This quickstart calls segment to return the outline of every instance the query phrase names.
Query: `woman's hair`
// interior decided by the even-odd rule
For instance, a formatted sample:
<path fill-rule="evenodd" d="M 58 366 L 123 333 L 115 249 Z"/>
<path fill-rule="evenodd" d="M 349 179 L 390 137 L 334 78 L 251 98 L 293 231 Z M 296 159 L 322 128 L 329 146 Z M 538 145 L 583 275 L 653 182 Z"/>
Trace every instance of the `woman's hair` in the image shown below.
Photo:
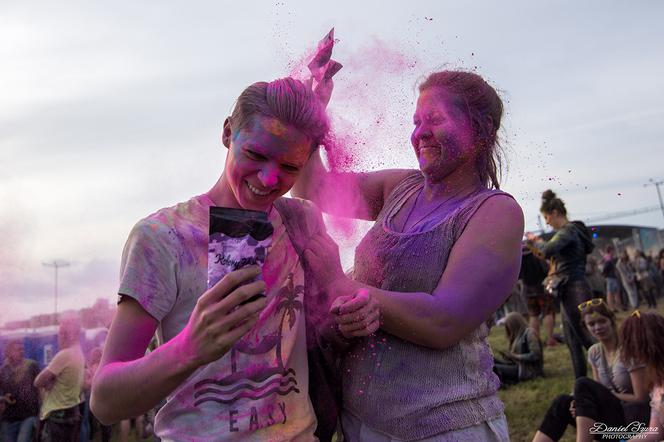
<path fill-rule="evenodd" d="M 567 211 L 564 203 L 553 191 L 549 189 L 542 193 L 542 201 L 540 209 L 540 212 L 550 214 L 555 210 L 562 215 L 565 216 L 567 215 Z"/>
<path fill-rule="evenodd" d="M 636 312 L 627 318 L 621 326 L 620 335 L 621 356 L 624 361 L 634 361 L 635 363 L 644 364 L 653 368 L 656 378 L 653 380 L 656 385 L 664 385 L 664 352 L 662 349 L 664 342 L 664 317 L 656 313 L 644 313 Z"/>
<path fill-rule="evenodd" d="M 312 139 L 314 147 L 321 144 L 329 129 L 329 122 L 323 105 L 312 90 L 299 80 L 288 77 L 269 82 L 257 82 L 247 87 L 239 96 L 231 114 L 231 127 L 233 131 L 240 131 L 249 125 L 253 116 L 258 115 L 270 118 L 274 118 L 300 131 L 305 135 Z"/>
<path fill-rule="evenodd" d="M 471 72 L 446 70 L 430 74 L 419 86 L 420 93 L 434 87 L 438 87 L 461 99 L 471 122 L 480 151 L 477 160 L 477 167 L 481 182 L 487 187 L 499 188 L 499 180 L 502 169 L 503 161 L 500 143 L 497 134 L 500 127 L 503 110 L 503 104 L 496 90 L 491 86 L 480 76 Z"/>
<path fill-rule="evenodd" d="M 517 312 L 511 312 L 506 315 L 505 321 L 505 328 L 509 343 L 510 350 L 514 352 L 513 346 L 515 341 L 522 332 L 528 328 L 528 323 L 524 317 L 524 316 Z"/>
<path fill-rule="evenodd" d="M 608 306 L 604 301 L 596 305 L 589 305 L 584 308 L 581 313 L 581 317 L 582 325 L 585 326 L 585 318 L 587 315 L 598 314 L 609 319 L 612 325 L 614 334 L 618 339 L 618 333 L 616 323 L 615 314 Z"/>

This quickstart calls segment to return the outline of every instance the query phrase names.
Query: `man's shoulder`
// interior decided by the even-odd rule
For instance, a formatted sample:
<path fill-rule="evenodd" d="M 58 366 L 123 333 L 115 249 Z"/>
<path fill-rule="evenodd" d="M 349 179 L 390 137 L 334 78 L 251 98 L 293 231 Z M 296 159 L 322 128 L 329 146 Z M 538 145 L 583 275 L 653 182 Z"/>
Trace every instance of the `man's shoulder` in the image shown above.
<path fill-rule="evenodd" d="M 161 208 L 139 220 L 132 229 L 131 235 L 150 236 L 157 236 L 168 235 L 181 230 L 190 230 L 182 227 L 188 227 L 194 225 L 207 228 L 208 207 L 200 196 L 194 196 L 188 200 L 176 204 L 172 206 Z"/>

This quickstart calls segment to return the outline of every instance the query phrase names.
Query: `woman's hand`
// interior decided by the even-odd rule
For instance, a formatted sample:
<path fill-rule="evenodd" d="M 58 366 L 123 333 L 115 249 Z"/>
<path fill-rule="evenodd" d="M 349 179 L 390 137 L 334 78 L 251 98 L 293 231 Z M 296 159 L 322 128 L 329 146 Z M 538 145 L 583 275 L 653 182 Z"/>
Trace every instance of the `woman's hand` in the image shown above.
<path fill-rule="evenodd" d="M 223 277 L 216 285 L 206 291 L 198 300 L 187 325 L 175 339 L 179 348 L 179 352 L 189 361 L 196 366 L 200 366 L 215 361 L 227 353 L 237 341 L 249 331 L 257 322 L 260 311 L 265 307 L 266 301 L 265 296 L 244 305 L 240 304 L 256 295 L 264 293 L 266 287 L 263 281 L 248 282 L 260 275 L 260 268 L 254 266 L 232 272 Z"/>
<path fill-rule="evenodd" d="M 316 85 L 314 91 L 325 107 L 329 102 L 333 89 L 333 82 L 332 77 L 343 67 L 340 63 L 331 59 L 334 42 L 334 28 L 319 42 L 317 51 L 310 63 L 307 65 L 312 75 L 310 82 L 316 81 Z"/>
<path fill-rule="evenodd" d="M 349 296 L 340 296 L 335 299 L 331 306 L 330 311 L 339 327 L 339 329 L 343 336 L 348 339 L 367 336 L 377 331 L 380 325 L 380 311 L 378 302 L 376 298 L 371 296 L 368 290 L 364 289 L 360 289 L 355 295 Z"/>
<path fill-rule="evenodd" d="M 350 292 L 338 289 L 339 285 L 348 279 L 342 270 L 338 246 L 330 236 L 323 232 L 311 236 L 305 249 L 304 254 L 306 270 L 312 273 L 320 289 L 326 290 L 334 296 L 339 296 Z"/>

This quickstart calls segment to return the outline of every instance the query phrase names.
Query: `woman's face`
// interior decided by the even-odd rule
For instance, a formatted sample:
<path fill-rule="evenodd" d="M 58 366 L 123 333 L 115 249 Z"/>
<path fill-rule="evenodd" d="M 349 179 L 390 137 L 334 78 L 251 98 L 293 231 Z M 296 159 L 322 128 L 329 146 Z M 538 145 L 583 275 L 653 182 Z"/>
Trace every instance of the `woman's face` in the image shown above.
<path fill-rule="evenodd" d="M 553 209 L 550 213 L 542 212 L 543 217 L 547 225 L 551 226 L 553 229 L 557 229 L 561 227 L 563 223 L 562 224 L 563 219 L 564 219 L 556 209 Z"/>
<path fill-rule="evenodd" d="M 246 128 L 232 133 L 228 119 L 224 126 L 223 143 L 229 148 L 224 173 L 230 189 L 239 207 L 251 210 L 268 211 L 272 203 L 291 189 L 308 159 L 311 149 L 312 140 L 297 129 L 284 124 L 276 119 L 263 116 L 254 116 Z"/>
<path fill-rule="evenodd" d="M 587 328 L 593 337 L 599 341 L 605 341 L 611 338 L 614 334 L 614 328 L 610 319 L 596 312 L 584 315 L 584 321 Z"/>
<path fill-rule="evenodd" d="M 421 92 L 418 99 L 414 119 L 415 127 L 411 136 L 411 142 L 415 150 L 421 171 L 440 180 L 464 164 L 474 164 L 477 154 L 477 150 L 471 120 L 463 109 L 459 99 L 439 87 L 432 87 Z"/>

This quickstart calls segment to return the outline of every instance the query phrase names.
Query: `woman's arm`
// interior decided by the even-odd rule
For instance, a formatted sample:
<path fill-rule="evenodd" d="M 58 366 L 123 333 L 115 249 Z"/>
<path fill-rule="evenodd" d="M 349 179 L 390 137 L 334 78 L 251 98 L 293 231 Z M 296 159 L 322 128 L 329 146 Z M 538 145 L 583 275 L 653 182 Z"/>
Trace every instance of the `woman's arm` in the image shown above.
<path fill-rule="evenodd" d="M 657 431 L 649 432 L 644 436 L 640 435 L 633 436 L 629 441 L 636 442 L 636 441 L 645 442 L 659 442 L 664 440 L 664 428 L 657 417 L 656 413 L 652 413 L 648 427 L 657 429 Z"/>
<path fill-rule="evenodd" d="M 619 399 L 626 402 L 642 402 L 648 400 L 648 390 L 646 370 L 645 366 L 629 372 L 633 391 L 633 394 L 613 393 Z"/>
<path fill-rule="evenodd" d="M 328 171 L 323 164 L 320 155 L 320 149 L 316 149 L 300 174 L 297 181 L 290 191 L 293 196 L 313 201 L 323 212 L 338 216 L 357 219 L 375 220 L 383 206 L 385 199 L 399 182 L 405 178 L 413 170 L 403 169 L 392 169 L 367 173 L 359 173 L 347 172 L 341 173 Z"/>
<path fill-rule="evenodd" d="M 381 317 L 381 329 L 413 343 L 437 349 L 444 349 L 454 345 L 488 319 L 508 296 L 517 279 L 521 260 L 521 242 L 524 226 L 523 215 L 520 207 L 511 197 L 497 196 L 488 199 L 470 220 L 463 233 L 452 248 L 446 268 L 433 294 L 395 292 L 377 289 L 351 280 L 344 275 L 338 262 L 338 248 L 329 238 L 320 238 L 310 241 L 304 257 L 322 287 L 329 287 L 329 292 L 335 296 L 352 294 L 364 287 L 378 301 Z M 339 313 L 346 313 L 342 306 Z"/>
<path fill-rule="evenodd" d="M 119 305 L 108 335 L 100 365 L 92 384 L 91 409 L 100 422 L 107 425 L 145 413 L 154 407 L 181 384 L 199 367 L 222 357 L 236 341 L 252 328 L 266 302 L 264 297 L 235 309 L 241 302 L 265 290 L 265 284 L 261 281 L 243 285 L 260 274 L 258 267 L 243 269 L 229 274 L 200 297 L 185 328 L 171 340 L 145 356 L 145 352 L 158 324 L 157 320 L 148 314 L 135 299 L 125 296 Z"/>
<path fill-rule="evenodd" d="M 573 232 L 566 228 L 562 228 L 557 232 L 554 235 L 549 241 L 539 246 L 540 249 L 545 258 L 550 258 L 558 254 L 574 240 L 574 236 Z"/>

